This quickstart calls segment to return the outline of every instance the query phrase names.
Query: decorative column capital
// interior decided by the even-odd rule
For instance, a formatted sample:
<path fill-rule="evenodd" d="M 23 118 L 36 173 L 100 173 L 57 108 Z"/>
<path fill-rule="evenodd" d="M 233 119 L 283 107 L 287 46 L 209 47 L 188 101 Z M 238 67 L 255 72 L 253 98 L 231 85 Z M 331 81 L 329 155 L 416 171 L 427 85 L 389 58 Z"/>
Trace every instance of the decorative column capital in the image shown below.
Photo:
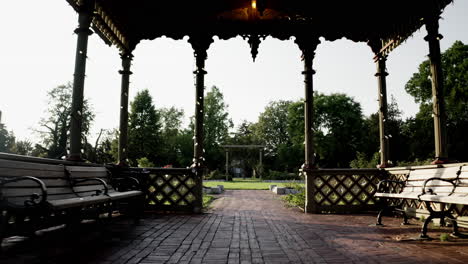
<path fill-rule="evenodd" d="M 197 62 L 206 60 L 207 56 L 207 51 L 209 47 L 213 41 L 213 37 L 209 35 L 193 35 L 191 36 L 190 36 L 188 41 L 191 45 L 194 51 L 194 54 L 196 58 Z"/>
<path fill-rule="evenodd" d="M 439 22 L 440 16 L 438 15 L 431 15 L 433 16 L 428 16 L 424 18 L 424 20 L 426 28 L 428 35 L 424 37 L 424 40 L 429 42 L 430 41 L 440 41 L 443 37 L 439 32 Z"/>
<path fill-rule="evenodd" d="M 374 75 L 377 77 L 381 77 L 381 76 L 385 77 L 389 75 L 387 71 L 386 70 L 386 64 L 387 56 L 380 53 L 375 55 L 374 60 L 377 64 L 377 73 Z"/>
<path fill-rule="evenodd" d="M 313 59 L 315 55 L 315 51 L 317 47 L 321 42 L 317 36 L 296 36 L 295 42 L 298 46 L 299 48 L 302 52 L 302 59 L 305 60 Z"/>
<path fill-rule="evenodd" d="M 131 52 L 124 52 L 120 54 L 122 61 L 122 70 L 119 70 L 118 72 L 123 75 L 129 75 L 134 74 L 132 73 L 134 72 L 130 71 L 131 63 L 133 56 Z"/>

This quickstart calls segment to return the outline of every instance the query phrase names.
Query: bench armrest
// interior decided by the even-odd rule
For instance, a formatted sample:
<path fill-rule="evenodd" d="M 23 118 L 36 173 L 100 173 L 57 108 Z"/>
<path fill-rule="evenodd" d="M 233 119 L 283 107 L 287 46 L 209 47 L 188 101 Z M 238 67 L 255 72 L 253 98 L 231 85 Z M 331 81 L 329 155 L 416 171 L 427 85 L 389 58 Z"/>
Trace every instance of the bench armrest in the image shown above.
<path fill-rule="evenodd" d="M 454 191 L 457 185 L 455 182 L 458 179 L 445 179 L 437 177 L 433 177 L 426 180 L 425 181 L 423 185 L 421 194 L 418 195 L 418 199 L 421 196 L 426 194 L 426 187 L 427 183 L 434 180 L 438 180 L 448 182 L 452 184 L 453 186 L 453 188 L 450 194 L 448 195 L 451 195 Z M 433 194 L 431 195 L 435 195 L 437 194 L 433 192 L 432 189 L 429 189 L 428 193 Z"/>
<path fill-rule="evenodd" d="M 41 190 L 41 196 L 38 195 L 40 194 L 35 193 L 31 194 L 30 198 L 24 202 L 25 207 L 26 206 L 34 206 L 43 203 L 45 203 L 47 199 L 47 189 L 45 183 L 41 180 L 35 177 L 31 176 L 20 176 L 22 177 L 8 178 L 0 178 L 0 193 L 1 195 L 1 190 L 3 186 L 8 184 L 11 183 L 23 181 L 32 181 L 38 184 Z M 35 201 L 42 197 L 40 201 L 39 202 Z"/>
<path fill-rule="evenodd" d="M 118 189 L 125 187 L 128 189 L 134 190 L 138 190 L 142 188 L 138 179 L 134 177 L 129 176 L 127 177 L 121 177 L 112 179 L 116 182 L 116 184 Z M 128 182 L 128 184 L 123 184 L 124 181 Z M 125 186 L 122 186 L 123 185 Z"/>
<path fill-rule="evenodd" d="M 377 185 L 377 192 L 380 192 L 382 184 L 387 183 L 396 183 L 401 185 L 405 184 L 405 181 L 391 180 L 385 179 L 387 180 L 381 180 Z"/>
<path fill-rule="evenodd" d="M 107 195 L 108 193 L 108 188 L 107 184 L 103 179 L 97 178 L 86 178 L 88 179 L 76 180 L 72 180 L 72 186 L 75 186 L 77 184 L 89 181 L 96 181 L 100 183 L 104 188 L 104 195 Z M 100 194 L 101 190 L 96 190 L 97 194 Z"/>

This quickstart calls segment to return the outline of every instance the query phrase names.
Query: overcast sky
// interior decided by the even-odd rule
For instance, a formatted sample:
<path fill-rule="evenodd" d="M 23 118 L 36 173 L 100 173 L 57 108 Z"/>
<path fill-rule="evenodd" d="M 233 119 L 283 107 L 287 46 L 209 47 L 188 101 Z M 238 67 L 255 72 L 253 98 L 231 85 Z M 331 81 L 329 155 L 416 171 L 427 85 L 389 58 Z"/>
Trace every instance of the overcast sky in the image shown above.
<path fill-rule="evenodd" d="M 27 0 L 2 1 L 0 11 L 1 52 L 0 65 L 1 86 L 0 109 L 3 113 L 2 122 L 20 139 L 38 140 L 33 131 L 47 108 L 46 92 L 54 87 L 72 81 L 76 43 L 76 36 L 73 32 L 77 25 L 77 15 L 65 0 L 45 1 Z M 299 50 L 292 40 L 282 41 L 268 38 L 261 43 L 257 60 L 253 63 L 247 42 L 238 37 L 227 41 L 215 39 L 208 52 L 206 86 L 217 85 L 221 90 L 229 107 L 230 116 L 236 125 L 245 120 L 255 122 L 259 114 L 271 100 L 297 100 L 304 96 L 302 69 Z M 174 106 L 184 109 L 186 119 L 194 113 L 194 63 L 193 52 L 186 40 L 177 41 L 163 38 L 152 41 L 144 41 L 135 49 L 131 77 L 130 98 L 143 89 L 149 89 L 157 108 Z M 333 42 L 323 41 L 317 48 L 314 66 L 317 72 L 314 78 L 314 89 L 322 93 L 345 93 L 361 104 L 365 116 L 377 111 L 377 84 L 372 52 L 367 45 L 346 40 Z M 94 33 L 89 40 L 85 95 L 93 106 L 96 116 L 92 131 L 94 137 L 101 128 L 110 129 L 118 127 L 120 91 L 120 57 L 116 48 L 108 46 Z M 413 116 L 419 108 L 404 90 L 404 86 L 422 61 L 427 59 L 428 49 L 427 44 L 423 39 L 427 32 L 423 28 L 390 54 L 387 65 L 389 75 L 387 81 L 389 97 L 393 95 L 406 117 Z M 468 0 L 455 0 L 454 4 L 447 7 L 440 22 L 440 31 L 444 36 L 441 42 L 442 51 L 446 50 L 456 39 L 468 44 Z"/>

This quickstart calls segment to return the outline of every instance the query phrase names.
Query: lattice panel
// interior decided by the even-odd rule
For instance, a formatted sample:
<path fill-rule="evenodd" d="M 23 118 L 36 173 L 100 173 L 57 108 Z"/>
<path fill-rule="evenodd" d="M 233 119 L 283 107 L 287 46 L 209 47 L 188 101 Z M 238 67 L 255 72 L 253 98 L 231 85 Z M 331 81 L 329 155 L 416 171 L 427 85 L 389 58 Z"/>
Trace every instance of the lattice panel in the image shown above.
<path fill-rule="evenodd" d="M 146 199 L 147 205 L 151 208 L 156 208 L 168 210 L 179 210 L 185 208 L 189 210 L 195 206 L 199 202 L 197 198 L 196 191 L 197 184 L 196 175 L 189 170 L 183 172 L 177 171 L 151 170 L 144 187 L 146 193 Z"/>
<path fill-rule="evenodd" d="M 318 211 L 334 212 L 363 210 L 373 208 L 376 202 L 374 195 L 376 191 L 378 182 L 382 179 L 381 170 L 355 170 L 352 169 L 348 170 L 320 170 L 311 172 L 315 192 L 313 196 Z"/>

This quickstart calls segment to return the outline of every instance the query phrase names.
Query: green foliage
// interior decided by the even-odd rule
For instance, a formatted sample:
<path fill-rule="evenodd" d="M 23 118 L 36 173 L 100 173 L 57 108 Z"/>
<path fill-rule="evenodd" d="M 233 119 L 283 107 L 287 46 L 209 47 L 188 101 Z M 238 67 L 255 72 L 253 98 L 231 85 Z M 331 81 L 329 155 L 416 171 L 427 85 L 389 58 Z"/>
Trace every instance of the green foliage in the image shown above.
<path fill-rule="evenodd" d="M 221 180 L 226 179 L 226 175 L 217 170 L 214 170 L 212 171 L 205 176 L 205 179 L 210 180 Z"/>
<path fill-rule="evenodd" d="M 205 209 L 209 209 L 211 204 L 215 199 L 215 197 L 210 195 L 203 194 L 203 198 L 202 196 L 203 202 L 203 208 Z"/>
<path fill-rule="evenodd" d="M 189 129 L 185 129 L 181 131 L 180 131 L 178 135 L 177 136 L 177 143 L 178 147 L 177 152 L 177 164 L 179 164 L 179 166 L 184 167 L 191 165 L 193 156 L 193 148 L 194 150 L 193 141 L 193 130 Z"/>
<path fill-rule="evenodd" d="M 88 144 L 88 148 L 93 148 L 87 150 L 88 154 L 88 160 L 95 163 L 102 164 L 113 163 L 118 162 L 118 142 L 119 132 L 117 129 L 113 129 L 108 131 L 101 130 L 100 136 L 96 140 L 94 147 Z"/>
<path fill-rule="evenodd" d="M 28 140 L 18 140 L 20 141 L 16 141 L 12 148 L 12 150 L 11 152 L 16 154 L 30 156 L 33 154 L 34 148 L 32 142 L 31 142 Z"/>
<path fill-rule="evenodd" d="M 360 104 L 344 94 L 333 94 L 329 95 L 315 94 L 314 98 L 315 114 L 314 126 L 316 130 L 316 134 L 315 138 L 317 157 L 316 161 L 320 167 L 331 167 L 344 168 L 349 166 L 351 160 L 353 160 L 357 151 L 361 148 L 364 137 L 363 131 L 364 125 L 363 117 Z"/>
<path fill-rule="evenodd" d="M 162 125 L 161 124 L 160 115 L 156 110 L 151 96 L 148 90 L 144 90 L 138 93 L 130 104 L 130 106 L 128 140 L 128 158 L 131 165 L 136 165 L 138 159 L 145 157 L 154 164 L 160 164 L 161 154 L 160 146 L 162 141 L 161 130 Z"/>
<path fill-rule="evenodd" d="M 152 163 L 152 162 L 147 159 L 149 158 L 143 157 L 139 159 L 137 159 L 138 167 L 142 168 L 146 168 L 155 167 L 154 163 Z"/>
<path fill-rule="evenodd" d="M 184 110 L 173 107 L 169 108 L 165 108 L 159 109 L 159 113 L 161 117 L 161 121 L 162 126 L 161 133 L 162 141 L 159 147 L 160 151 L 160 160 L 163 165 L 171 164 L 175 167 L 186 166 L 190 163 L 180 163 L 181 157 L 181 147 L 180 143 L 182 128 L 181 126 L 184 115 Z"/>
<path fill-rule="evenodd" d="M 48 100 L 48 108 L 46 113 L 46 117 L 40 120 L 39 124 L 42 129 L 37 131 L 42 139 L 41 143 L 37 144 L 38 150 L 36 154 L 43 157 L 59 159 L 67 155 L 67 143 L 69 139 L 69 133 L 71 118 L 72 90 L 73 88 L 71 83 L 58 86 L 47 92 Z M 90 128 L 95 116 L 87 99 L 85 99 L 83 103 L 82 118 L 82 141 L 83 145 L 87 145 L 87 135 L 89 134 Z"/>
<path fill-rule="evenodd" d="M 456 160 L 468 160 L 468 152 L 465 151 L 468 147 L 468 139 L 465 134 L 468 129 L 468 45 L 463 44 L 461 41 L 456 41 L 451 47 L 442 54 L 442 66 L 444 77 L 444 87 L 443 91 L 446 106 L 447 118 L 447 129 L 448 149 L 449 157 Z M 430 67 L 430 62 L 427 60 L 420 64 L 418 72 L 413 74 L 412 78 L 408 81 L 405 87 L 406 91 L 414 97 L 416 102 L 421 103 L 419 112 L 414 119 L 408 120 L 408 126 L 407 131 L 409 139 L 410 154 L 412 158 L 426 159 L 428 153 L 432 159 L 434 156 L 432 152 L 434 148 L 433 137 L 434 131 L 432 117 L 432 91 Z"/>
<path fill-rule="evenodd" d="M 205 160 L 206 164 L 209 169 L 222 169 L 224 158 L 224 153 L 219 146 L 227 141 L 229 134 L 229 129 L 233 127 L 232 121 L 228 116 L 228 110 L 227 112 L 228 105 L 225 104 L 223 95 L 217 86 L 212 86 L 210 91 L 206 95 L 204 99 L 204 136 Z"/>
<path fill-rule="evenodd" d="M 262 179 L 267 180 L 300 180 L 301 178 L 301 176 L 297 173 L 282 172 L 278 171 L 271 170 L 264 174 L 264 175 L 262 178 Z"/>
<path fill-rule="evenodd" d="M 409 161 L 402 161 L 397 163 L 396 165 L 399 166 L 403 167 L 408 166 L 415 166 L 426 165 L 431 164 L 431 163 L 433 160 L 433 158 L 429 158 L 424 160 L 419 160 L 417 157 L 415 160 Z"/>
<path fill-rule="evenodd" d="M 294 182 L 291 182 L 293 183 L 285 184 L 285 187 L 293 189 L 300 191 L 299 192 L 295 194 L 288 194 L 282 197 L 282 199 L 292 206 L 297 206 L 303 208 L 305 208 L 305 185 Z"/>
<path fill-rule="evenodd" d="M 266 106 L 264 111 L 260 114 L 257 126 L 257 135 L 263 142 L 266 146 L 266 155 L 274 156 L 277 152 L 281 145 L 287 145 L 290 143 L 290 139 L 288 131 L 288 112 L 291 101 L 285 101 L 281 100 L 279 101 L 271 102 Z"/>
<path fill-rule="evenodd" d="M 284 187 L 284 183 L 278 183 L 264 182 L 260 180 L 248 178 L 244 179 L 240 178 L 235 178 L 231 181 L 209 181 L 203 182 L 203 185 L 207 187 L 215 187 L 219 185 L 223 185 L 226 190 L 268 190 L 270 185 L 274 184 L 280 187 Z"/>
<path fill-rule="evenodd" d="M 12 152 L 15 144 L 15 137 L 13 133 L 14 132 L 8 132 L 4 124 L 0 123 L 0 152 Z"/>
<path fill-rule="evenodd" d="M 350 162 L 350 167 L 355 169 L 360 168 L 375 168 L 379 165 L 380 161 L 380 153 L 377 152 L 373 154 L 373 155 L 371 159 L 368 158 L 365 153 L 357 151 L 356 158 Z"/>
<path fill-rule="evenodd" d="M 441 242 L 445 242 L 449 241 L 450 235 L 446 233 L 444 233 L 440 235 L 440 240 Z"/>

